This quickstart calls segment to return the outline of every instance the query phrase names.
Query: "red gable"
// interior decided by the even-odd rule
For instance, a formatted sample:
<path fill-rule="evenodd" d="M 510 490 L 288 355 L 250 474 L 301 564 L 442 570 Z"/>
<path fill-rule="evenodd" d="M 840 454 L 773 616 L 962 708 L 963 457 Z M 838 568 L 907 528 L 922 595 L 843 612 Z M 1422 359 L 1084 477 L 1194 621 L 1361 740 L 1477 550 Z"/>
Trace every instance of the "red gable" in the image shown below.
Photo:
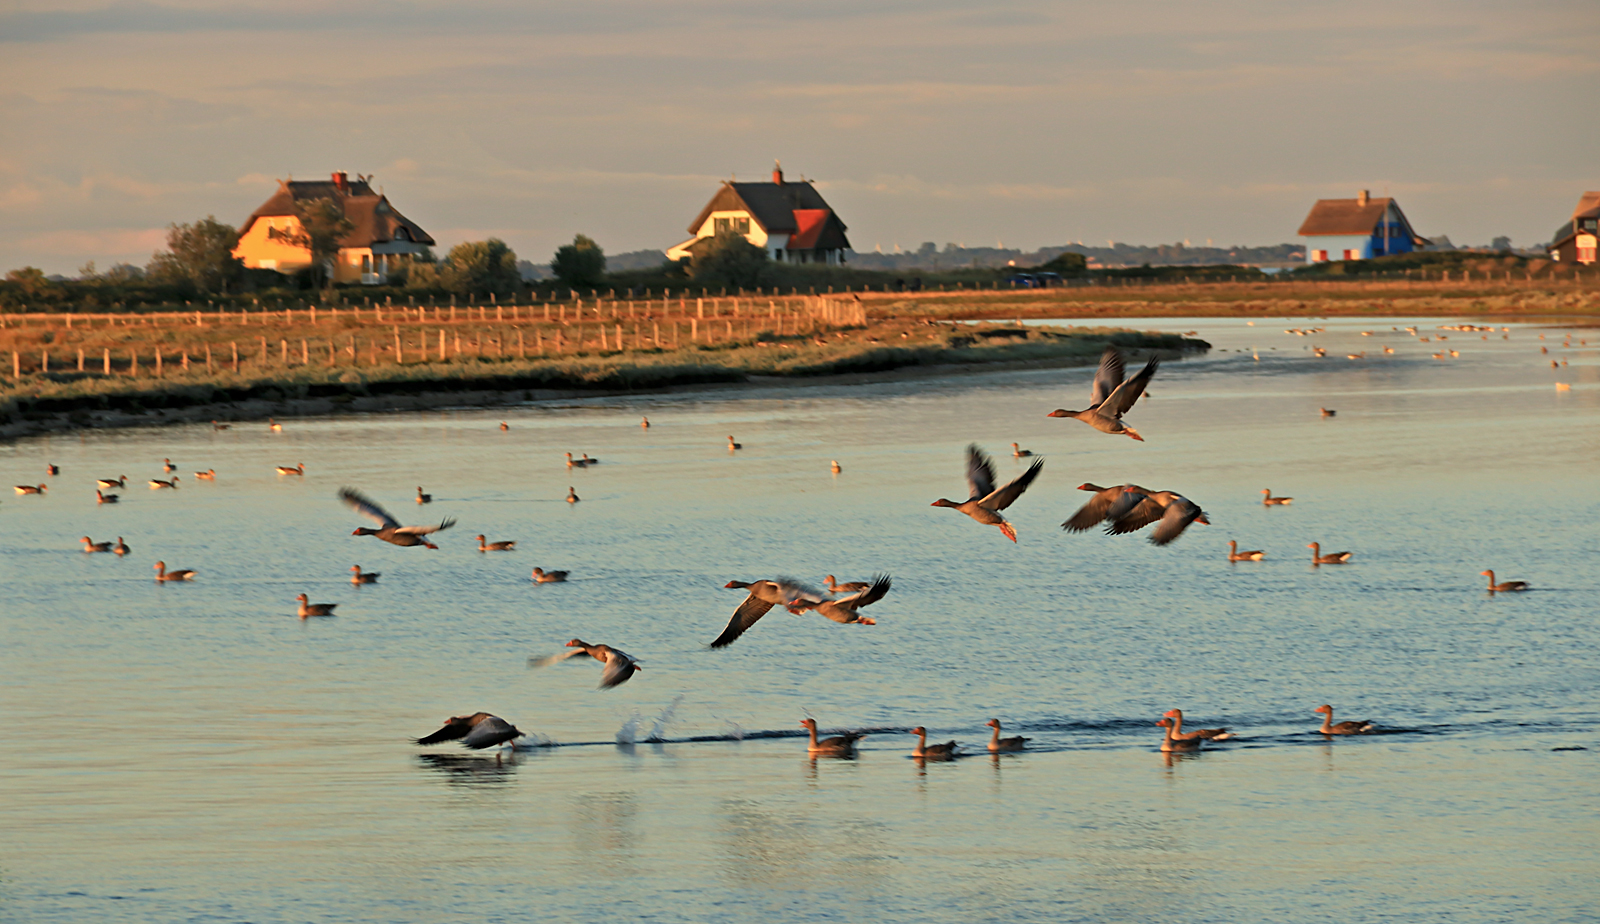
<path fill-rule="evenodd" d="M 795 250 L 806 250 L 815 248 L 831 213 L 830 209 L 794 209 L 793 213 L 796 225 L 796 231 L 790 235 L 786 249 Z"/>

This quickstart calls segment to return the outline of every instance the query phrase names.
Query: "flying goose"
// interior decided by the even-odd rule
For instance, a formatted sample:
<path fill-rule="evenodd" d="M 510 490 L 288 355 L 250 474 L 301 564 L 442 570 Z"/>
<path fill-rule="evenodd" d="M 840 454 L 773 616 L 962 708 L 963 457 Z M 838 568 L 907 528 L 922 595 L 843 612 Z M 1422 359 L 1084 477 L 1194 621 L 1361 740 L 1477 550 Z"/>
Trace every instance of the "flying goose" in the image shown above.
<path fill-rule="evenodd" d="M 821 604 L 825 598 L 821 593 L 791 578 L 780 577 L 775 580 L 759 580 L 755 582 L 729 581 L 723 588 L 747 589 L 748 595 L 737 608 L 724 630 L 708 647 L 721 649 L 731 644 L 766 614 L 773 606 L 782 605 L 786 607 L 806 603 Z"/>
<path fill-rule="evenodd" d="M 890 575 L 876 575 L 868 589 L 833 600 L 823 600 L 819 602 L 803 599 L 799 599 L 785 605 L 790 612 L 798 615 L 808 610 L 813 610 L 832 621 L 843 624 L 859 623 L 865 625 L 876 625 L 875 619 L 859 616 L 858 610 L 883 598 L 891 587 Z"/>
<path fill-rule="evenodd" d="M 1136 485 L 1117 485 L 1110 487 L 1103 487 L 1090 482 L 1079 485 L 1077 490 L 1095 492 L 1095 496 L 1085 504 L 1067 521 L 1062 524 L 1063 529 L 1070 532 L 1080 532 L 1085 531 L 1106 520 L 1128 489 L 1140 495 L 1148 495 L 1155 492 Z"/>
<path fill-rule="evenodd" d="M 529 666 L 537 668 L 587 655 L 605 665 L 601 675 L 600 688 L 605 689 L 615 687 L 630 679 L 636 671 L 642 670 L 642 666 L 633 658 L 620 650 L 603 644 L 592 645 L 575 638 L 566 644 L 572 651 L 528 659 Z"/>
<path fill-rule="evenodd" d="M 433 549 L 438 548 L 424 537 L 428 535 L 452 527 L 455 519 L 446 519 L 436 526 L 403 526 L 381 507 L 354 489 L 346 487 L 339 490 L 338 497 L 349 506 L 380 524 L 379 530 L 359 526 L 351 535 L 373 535 L 384 541 L 402 547 L 423 546 Z"/>
<path fill-rule="evenodd" d="M 1180 536 L 1191 523 L 1211 524 L 1200 507 L 1181 495 L 1170 491 L 1161 491 L 1145 494 L 1128 487 L 1125 491 L 1124 504 L 1132 501 L 1132 507 L 1124 513 L 1114 509 L 1111 514 L 1116 515 L 1106 530 L 1107 535 L 1123 534 L 1136 531 L 1153 522 L 1159 521 L 1149 540 L 1160 547 L 1169 544 Z"/>
<path fill-rule="evenodd" d="M 1159 365 L 1159 360 L 1152 355 L 1143 369 L 1132 377 L 1124 380 L 1124 361 L 1120 352 L 1114 345 L 1107 345 L 1092 384 L 1091 407 L 1081 411 L 1057 409 L 1046 416 L 1078 419 L 1103 432 L 1111 434 L 1125 434 L 1137 441 L 1144 440 L 1134 429 L 1123 424 L 1121 418 L 1143 394 Z"/>
<path fill-rule="evenodd" d="M 933 502 L 930 506 L 955 508 L 981 524 L 996 526 L 1010 541 L 1017 542 L 1015 528 L 998 512 L 1008 507 L 1025 491 L 1041 470 L 1044 459 L 1036 459 L 1024 473 L 1001 488 L 994 487 L 995 476 L 992 462 L 975 443 L 968 446 L 967 480 L 969 484 L 970 498 L 960 503 L 943 498 Z"/>
<path fill-rule="evenodd" d="M 439 730 L 415 740 L 416 745 L 423 746 L 458 740 L 464 748 L 480 750 L 496 746 L 524 736 L 517 728 L 499 717 L 482 711 L 468 716 L 448 718 Z"/>

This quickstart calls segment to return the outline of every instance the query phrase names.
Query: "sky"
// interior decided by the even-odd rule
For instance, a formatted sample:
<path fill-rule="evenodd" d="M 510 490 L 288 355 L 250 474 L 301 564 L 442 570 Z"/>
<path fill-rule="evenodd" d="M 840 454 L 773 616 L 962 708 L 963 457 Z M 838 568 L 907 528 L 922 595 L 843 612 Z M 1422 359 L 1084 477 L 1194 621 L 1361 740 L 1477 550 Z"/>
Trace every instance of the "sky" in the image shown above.
<path fill-rule="evenodd" d="M 171 224 L 209 216 L 239 226 L 284 178 L 326 178 L 332 171 L 371 174 L 400 211 L 448 246 L 495 235 L 536 263 L 582 232 L 613 253 L 675 245 L 722 179 L 765 179 L 779 158 L 789 178 L 811 178 L 846 223 L 855 250 L 914 248 L 922 242 L 1033 248 L 1070 242 L 1265 244 L 1290 241 L 1316 198 L 1393 194 L 1418 232 L 1469 245 L 1507 234 L 1519 246 L 1546 241 L 1586 189 L 1600 189 L 1600 5 L 1591 0 L 1428 0 L 1307 4 L 1276 2 L 839 2 L 396 0 L 0 2 L 0 270 L 29 265 L 72 276 L 85 261 L 146 263 Z"/>

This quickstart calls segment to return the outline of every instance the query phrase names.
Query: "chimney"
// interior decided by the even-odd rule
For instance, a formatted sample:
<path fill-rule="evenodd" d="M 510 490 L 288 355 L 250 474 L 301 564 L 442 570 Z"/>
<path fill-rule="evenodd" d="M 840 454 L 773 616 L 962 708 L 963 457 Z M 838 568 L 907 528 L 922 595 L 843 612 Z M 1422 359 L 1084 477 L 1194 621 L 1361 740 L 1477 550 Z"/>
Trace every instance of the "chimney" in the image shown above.
<path fill-rule="evenodd" d="M 347 172 L 332 172 L 332 181 L 341 193 L 348 193 L 348 176 Z"/>
<path fill-rule="evenodd" d="M 772 180 L 774 184 L 782 185 L 784 181 L 783 173 L 781 169 L 781 162 L 775 160 L 775 166 L 772 175 Z"/>
<path fill-rule="evenodd" d="M 1358 206 L 1364 207 L 1368 205 L 1369 201 L 1369 191 L 1364 189 L 1359 191 L 1357 199 Z"/>

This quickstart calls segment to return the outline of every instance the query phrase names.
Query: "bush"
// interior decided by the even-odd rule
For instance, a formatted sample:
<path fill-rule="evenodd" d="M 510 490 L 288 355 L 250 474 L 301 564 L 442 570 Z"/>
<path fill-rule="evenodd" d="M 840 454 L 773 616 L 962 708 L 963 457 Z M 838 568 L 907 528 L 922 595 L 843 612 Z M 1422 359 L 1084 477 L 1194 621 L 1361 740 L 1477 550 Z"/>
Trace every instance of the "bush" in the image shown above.
<path fill-rule="evenodd" d="M 582 287 L 595 288 L 601 285 L 604 279 L 606 262 L 603 250 L 593 239 L 578 233 L 570 245 L 565 245 L 558 249 L 551 262 L 551 269 L 561 283 L 572 289 Z"/>
<path fill-rule="evenodd" d="M 773 284 L 772 264 L 765 249 L 749 242 L 745 236 L 735 231 L 725 230 L 697 246 L 689 271 L 696 285 L 708 288 L 723 287 L 733 290 L 765 287 Z"/>

